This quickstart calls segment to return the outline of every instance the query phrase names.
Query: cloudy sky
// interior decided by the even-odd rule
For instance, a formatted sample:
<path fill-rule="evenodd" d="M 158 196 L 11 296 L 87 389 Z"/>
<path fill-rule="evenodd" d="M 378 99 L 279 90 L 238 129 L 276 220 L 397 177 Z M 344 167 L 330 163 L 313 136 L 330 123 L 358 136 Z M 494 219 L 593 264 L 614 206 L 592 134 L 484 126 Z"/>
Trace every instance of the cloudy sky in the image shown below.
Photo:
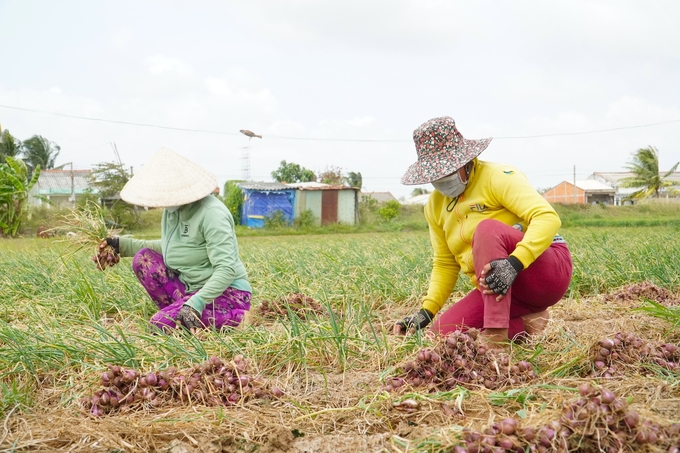
<path fill-rule="evenodd" d="M 407 198 L 414 186 L 402 186 L 398 181 L 416 157 L 411 132 L 424 121 L 437 116 L 452 115 L 465 138 L 495 137 L 480 158 L 517 165 L 537 188 L 547 188 L 574 177 L 582 180 L 595 171 L 622 171 L 636 149 L 652 145 L 659 149 L 662 171 L 680 159 L 680 4 L 677 0 L 468 1 L 450 0 L 317 0 L 181 1 L 0 0 L 0 124 L 21 140 L 38 133 L 62 147 L 56 164 L 73 162 L 76 170 L 115 160 L 114 142 L 123 163 L 137 169 L 162 146 L 167 146 L 212 170 L 220 182 L 243 178 L 247 153 L 252 180 L 268 181 L 282 159 L 319 172 L 330 167 L 362 173 L 365 191 L 388 191 Z M 238 131 L 247 128 L 265 137 L 250 140 Z"/>

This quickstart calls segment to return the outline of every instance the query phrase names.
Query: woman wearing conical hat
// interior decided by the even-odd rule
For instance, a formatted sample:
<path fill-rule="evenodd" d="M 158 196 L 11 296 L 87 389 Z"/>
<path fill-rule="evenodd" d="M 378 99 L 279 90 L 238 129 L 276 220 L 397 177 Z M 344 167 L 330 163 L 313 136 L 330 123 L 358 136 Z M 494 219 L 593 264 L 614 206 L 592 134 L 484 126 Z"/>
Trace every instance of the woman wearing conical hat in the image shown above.
<path fill-rule="evenodd" d="M 250 308 L 251 289 L 245 267 L 240 259 L 232 215 L 225 205 L 212 194 L 217 186 L 217 180 L 212 174 L 197 164 L 169 149 L 162 148 L 127 182 L 120 194 L 123 200 L 133 205 L 164 208 L 161 224 L 161 240 L 142 240 L 125 237 L 106 238 L 106 244 L 110 245 L 122 256 L 134 256 L 131 268 L 159 310 L 151 319 L 151 324 L 162 329 L 182 326 L 192 331 L 209 326 L 217 328 L 237 326 Z"/>
<path fill-rule="evenodd" d="M 530 184 L 528 180 L 516 167 L 484 161 L 477 158 L 487 147 L 492 139 L 470 140 L 463 138 L 452 117 L 438 117 L 425 122 L 413 134 L 418 159 L 402 177 L 402 183 L 409 185 L 431 183 L 435 189 L 425 207 L 433 253 L 433 266 L 428 290 L 419 312 L 395 324 L 394 334 L 403 334 L 425 328 L 433 320 L 432 330 L 442 335 L 458 329 L 479 328 L 492 345 L 499 346 L 518 336 L 540 332 L 549 320 L 548 308 L 558 302 L 566 292 L 572 276 L 572 263 L 570 253 L 564 240 L 558 233 L 561 222 L 555 210 Z M 475 288 L 440 315 L 435 316 L 445 305 L 461 272 L 470 278 Z"/>

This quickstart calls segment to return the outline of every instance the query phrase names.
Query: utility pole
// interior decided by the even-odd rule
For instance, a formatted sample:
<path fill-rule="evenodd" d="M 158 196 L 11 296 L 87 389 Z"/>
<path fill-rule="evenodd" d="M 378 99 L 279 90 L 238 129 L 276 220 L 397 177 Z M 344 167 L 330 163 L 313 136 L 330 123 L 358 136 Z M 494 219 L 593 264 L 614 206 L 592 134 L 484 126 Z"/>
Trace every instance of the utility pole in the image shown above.
<path fill-rule="evenodd" d="M 74 175 L 73 162 L 70 162 L 70 167 L 71 187 L 71 195 L 70 200 L 72 203 L 72 207 L 75 208 L 76 202 L 75 196 L 75 192 Z"/>
<path fill-rule="evenodd" d="M 75 200 L 76 202 L 75 192 L 74 173 L 73 162 L 68 162 L 53 168 L 53 170 L 62 170 L 66 165 L 70 165 L 71 192 L 70 196 L 68 200 L 68 201 L 72 203 L 72 207 L 75 208 Z"/>
<path fill-rule="evenodd" d="M 576 168 L 574 164 L 573 169 L 573 177 L 574 195 L 574 203 L 577 203 L 577 196 L 576 177 Z"/>

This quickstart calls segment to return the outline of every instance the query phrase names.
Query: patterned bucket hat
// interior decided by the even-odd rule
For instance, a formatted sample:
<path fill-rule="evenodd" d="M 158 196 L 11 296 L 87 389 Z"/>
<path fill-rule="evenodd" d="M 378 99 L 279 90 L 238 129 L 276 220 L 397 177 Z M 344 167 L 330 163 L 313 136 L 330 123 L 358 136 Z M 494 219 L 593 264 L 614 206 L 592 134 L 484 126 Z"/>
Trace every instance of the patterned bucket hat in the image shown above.
<path fill-rule="evenodd" d="M 492 139 L 471 140 L 465 139 L 457 129 L 453 118 L 446 116 L 432 119 L 424 123 L 414 131 L 413 137 L 418 157 L 417 162 L 410 166 L 402 178 L 401 183 L 407 185 L 412 185 L 429 183 L 452 173 L 474 159 L 486 149 Z"/>

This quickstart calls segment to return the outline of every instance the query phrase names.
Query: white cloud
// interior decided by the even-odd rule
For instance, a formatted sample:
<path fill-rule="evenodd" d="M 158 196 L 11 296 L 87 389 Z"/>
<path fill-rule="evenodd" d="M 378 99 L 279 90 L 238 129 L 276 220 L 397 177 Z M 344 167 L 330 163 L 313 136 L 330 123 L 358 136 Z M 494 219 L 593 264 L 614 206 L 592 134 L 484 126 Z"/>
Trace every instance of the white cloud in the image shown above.
<path fill-rule="evenodd" d="M 156 76 L 171 73 L 183 77 L 193 76 L 195 72 L 192 67 L 180 59 L 173 57 L 168 57 L 161 55 L 155 55 L 147 58 L 148 69 L 150 73 Z"/>
<path fill-rule="evenodd" d="M 115 141 L 125 163 L 137 167 L 162 145 L 190 155 L 223 179 L 240 177 L 242 148 L 250 146 L 252 173 L 266 179 L 282 159 L 317 170 L 333 164 L 362 174 L 368 189 L 408 194 L 413 188 L 400 185 L 399 178 L 416 157 L 411 131 L 432 116 L 453 115 L 466 138 L 497 137 L 481 157 L 514 164 L 527 173 L 534 184 L 546 188 L 572 176 L 574 165 L 580 178 L 593 171 L 618 170 L 639 146 L 658 146 L 663 166 L 670 167 L 679 147 L 676 124 L 593 134 L 526 139 L 500 139 L 505 137 L 606 129 L 680 118 L 680 76 L 680 30 L 674 22 L 680 13 L 680 1 L 664 0 L 643 3 L 636 0 L 578 0 L 568 3 L 522 0 L 517 2 L 426 0 L 330 0 L 322 2 L 310 0 L 231 2 L 211 1 L 189 6 L 155 0 L 148 2 L 119 1 L 114 8 L 100 2 L 76 4 L 68 0 L 36 10 L 27 1 L 5 0 L 0 5 L 0 41 L 17 43 L 3 48 L 4 61 L 22 61 L 4 74 L 0 83 L 0 104 L 131 122 L 227 133 L 203 133 L 80 120 L 0 108 L 1 122 L 22 140 L 38 132 L 61 145 L 62 157 L 84 167 L 113 158 L 108 142 Z M 12 17 L 30 17 L 39 34 L 29 34 Z M 249 140 L 237 131 L 246 128 L 265 135 L 262 140 Z M 283 140 L 275 136 L 300 137 L 311 140 Z M 81 13 L 78 18 L 71 13 L 76 6 Z"/>
<path fill-rule="evenodd" d="M 332 128 L 339 128 L 346 129 L 346 126 L 350 126 L 354 128 L 358 128 L 365 127 L 369 126 L 375 123 L 376 119 L 368 115 L 363 117 L 357 117 L 349 119 L 324 119 L 320 120 L 318 124 L 323 127 Z"/>
<path fill-rule="evenodd" d="M 110 47 L 114 49 L 119 51 L 127 49 L 133 43 L 135 35 L 133 31 L 129 28 L 122 28 L 116 30 L 110 35 L 109 42 Z"/>
<path fill-rule="evenodd" d="M 211 77 L 204 79 L 204 82 L 209 92 L 214 95 L 228 97 L 233 95 L 233 92 L 228 83 L 225 79 L 222 79 Z"/>
<path fill-rule="evenodd" d="M 680 120 L 680 107 L 666 107 L 655 104 L 643 99 L 627 96 L 625 96 L 611 104 L 604 114 L 604 119 L 613 127 L 638 125 L 670 120 Z"/>

